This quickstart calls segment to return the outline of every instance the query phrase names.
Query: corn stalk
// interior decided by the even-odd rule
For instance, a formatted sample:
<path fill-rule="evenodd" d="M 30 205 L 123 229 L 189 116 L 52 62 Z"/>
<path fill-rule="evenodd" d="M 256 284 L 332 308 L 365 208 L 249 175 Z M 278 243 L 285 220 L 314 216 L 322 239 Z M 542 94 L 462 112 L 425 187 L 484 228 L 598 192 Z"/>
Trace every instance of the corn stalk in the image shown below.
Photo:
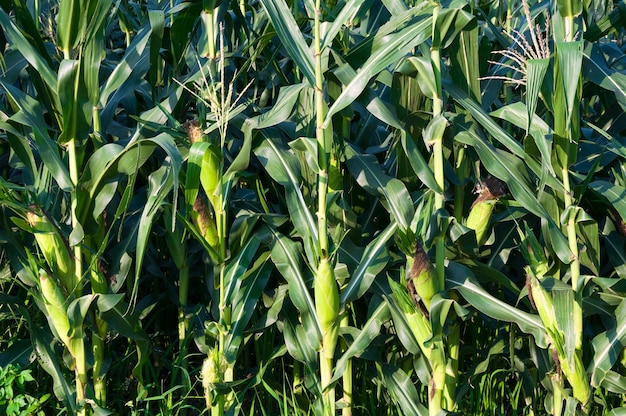
<path fill-rule="evenodd" d="M 576 19 L 582 12 L 582 3 L 571 0 L 558 1 L 559 14 L 564 23 L 564 40 L 555 39 L 554 129 L 555 133 L 555 169 L 560 175 L 564 186 L 563 203 L 563 221 L 571 255 L 569 267 L 572 295 L 567 301 L 571 303 L 573 322 L 574 341 L 566 344 L 565 348 L 556 347 L 562 370 L 573 388 L 573 396 L 582 404 L 583 410 L 587 413 L 591 394 L 588 378 L 582 360 L 583 315 L 582 292 L 583 288 L 580 273 L 580 253 L 578 247 L 577 227 L 576 222 L 581 209 L 577 206 L 570 177 L 569 169 L 577 160 L 580 131 L 580 112 L 582 53 L 582 45 L 580 41 L 575 41 L 576 33 Z"/>
<path fill-rule="evenodd" d="M 339 293 L 334 271 L 334 265 L 329 257 L 330 251 L 328 237 L 327 208 L 329 157 L 332 145 L 332 127 L 323 128 L 327 110 L 327 106 L 324 96 L 324 76 L 322 68 L 321 26 L 322 12 L 321 0 L 316 0 L 314 27 L 315 83 L 316 133 L 319 171 L 317 176 L 318 204 L 317 214 L 318 236 L 318 252 L 319 258 L 314 283 L 314 293 L 316 314 L 319 320 L 322 334 L 322 342 L 319 354 L 320 366 L 320 379 L 323 398 L 324 411 L 327 416 L 335 416 L 335 388 L 331 383 L 334 365 L 334 357 L 338 336 Z"/>

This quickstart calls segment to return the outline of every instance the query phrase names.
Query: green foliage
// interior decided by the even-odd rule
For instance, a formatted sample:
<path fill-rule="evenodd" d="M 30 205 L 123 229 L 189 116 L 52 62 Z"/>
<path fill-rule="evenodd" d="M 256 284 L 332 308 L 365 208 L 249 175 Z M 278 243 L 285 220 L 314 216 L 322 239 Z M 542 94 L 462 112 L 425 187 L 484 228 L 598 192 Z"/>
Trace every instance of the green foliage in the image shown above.
<path fill-rule="evenodd" d="M 38 398 L 31 395 L 27 389 L 27 383 L 36 382 L 31 374 L 33 370 L 25 369 L 21 369 L 19 365 L 10 364 L 0 368 L 0 409 L 6 416 L 39 415 L 45 414 L 41 409 L 43 405 L 49 398 L 51 394 L 43 394 Z"/>
<path fill-rule="evenodd" d="M 34 2 L 0 1 L 0 345 L 0 411 L 9 414 L 247 414 L 360 415 L 511 414 L 622 414 L 626 389 L 624 349 L 626 342 L 626 152 L 623 1 L 410 1 L 406 0 L 138 2 L 98 0 Z M 484 193 L 488 181 L 498 182 L 497 192 Z"/>

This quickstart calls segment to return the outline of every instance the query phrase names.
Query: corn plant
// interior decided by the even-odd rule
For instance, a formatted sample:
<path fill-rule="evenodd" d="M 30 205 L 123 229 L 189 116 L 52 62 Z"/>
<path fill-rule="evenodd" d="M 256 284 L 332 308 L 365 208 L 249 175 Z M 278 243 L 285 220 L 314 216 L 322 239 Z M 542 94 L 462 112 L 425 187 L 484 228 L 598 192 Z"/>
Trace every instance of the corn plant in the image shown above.
<path fill-rule="evenodd" d="M 0 5 L 0 317 L 0 365 L 19 363 L 36 373 L 37 387 L 59 399 L 40 402 L 42 413 L 205 414 L 433 415 L 438 414 L 622 414 L 626 390 L 624 375 L 625 318 L 626 176 L 624 169 L 624 5 L 622 1 L 514 0 L 452 1 L 391 0 L 207 2 L 4 1 Z"/>
<path fill-rule="evenodd" d="M 21 89 L 3 79 L 3 128 L 24 168 L 23 182 L 16 184 L 2 178 L 2 206 L 12 215 L 10 229 L 21 234 L 26 244 L 10 248 L 13 268 L 32 294 L 47 320 L 51 332 L 71 358 L 67 365 L 73 372 L 74 388 L 67 383 L 55 344 L 46 345 L 45 338 L 33 336 L 32 340 L 46 370 L 54 377 L 56 395 L 72 411 L 85 415 L 89 409 L 106 408 L 107 335 L 110 329 L 126 334 L 137 343 L 139 359 L 134 376 L 140 381 L 147 346 L 136 316 L 128 311 L 134 307 L 145 244 L 155 209 L 172 187 L 171 171 L 176 169 L 179 157 L 170 136 L 145 137 L 138 131 L 133 139 L 119 143 L 107 143 L 109 120 L 123 94 L 113 94 L 124 81 L 140 44 L 149 41 L 152 30 L 142 36 L 117 65 L 105 85 L 99 78 L 104 47 L 104 31 L 112 15 L 109 2 L 92 2 L 85 5 L 69 1 L 60 3 L 57 16 L 53 8 L 45 10 L 58 24 L 50 29 L 52 37 L 24 35 L 39 32 L 30 10 L 20 3 L 16 5 L 14 19 L 3 9 L 0 16 L 11 49 L 24 57 L 13 71 L 32 70 L 35 90 L 24 84 Z M 131 198 L 138 169 L 151 157 L 156 148 L 161 148 L 169 155 L 166 161 L 149 176 L 153 184 L 146 193 L 152 197 L 139 217 L 127 214 L 129 205 L 138 203 L 137 197 Z M 138 259 L 135 272 L 131 276 L 128 302 L 118 292 L 129 274 L 128 265 L 123 263 L 130 241 L 115 235 L 129 230 L 137 237 Z M 115 245 L 123 249 L 115 257 L 104 256 L 105 248 Z M 147 65 L 135 67 L 131 73 L 146 74 Z M 89 12 L 78 16 L 83 5 Z M 49 54 L 45 41 L 57 55 Z"/>

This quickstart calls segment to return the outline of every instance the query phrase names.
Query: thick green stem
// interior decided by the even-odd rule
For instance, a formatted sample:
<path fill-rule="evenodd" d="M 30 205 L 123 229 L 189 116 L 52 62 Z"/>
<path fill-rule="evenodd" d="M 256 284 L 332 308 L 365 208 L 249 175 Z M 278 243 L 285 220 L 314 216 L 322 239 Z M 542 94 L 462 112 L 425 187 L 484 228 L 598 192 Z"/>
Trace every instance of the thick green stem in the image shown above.
<path fill-rule="evenodd" d="M 436 87 L 436 94 L 433 99 L 433 118 L 441 116 L 443 108 L 441 76 L 440 34 L 438 33 L 436 23 L 439 15 L 440 5 L 436 2 L 433 11 L 433 45 L 431 49 L 431 60 L 435 77 Z M 443 137 L 437 137 L 433 139 L 434 176 L 440 191 L 436 196 L 435 205 L 435 212 L 444 208 L 445 202 L 444 188 L 445 186 L 444 167 L 443 148 Z M 439 287 L 444 288 L 445 241 L 442 234 L 436 238 L 436 270 Z"/>
<path fill-rule="evenodd" d="M 104 359 L 104 341 L 108 328 L 108 324 L 97 315 L 95 319 L 97 331 L 92 333 L 92 349 L 94 358 L 93 373 L 93 379 L 95 399 L 96 403 L 102 408 L 106 408 L 106 376 L 103 371 Z"/>
<path fill-rule="evenodd" d="M 464 208 L 465 190 L 465 184 L 461 183 L 463 184 L 456 185 L 454 189 L 455 194 L 454 197 L 454 216 L 457 222 L 461 223 L 463 219 Z M 457 174 L 458 178 L 462 181 L 468 176 L 468 166 L 465 155 L 465 147 L 459 147 L 457 152 L 456 169 Z"/>
<path fill-rule="evenodd" d="M 352 416 L 353 394 L 353 386 L 352 361 L 351 359 L 347 361 L 345 370 L 342 377 L 343 389 L 343 399 L 345 407 L 342 410 L 342 416 Z M 342 327 L 349 327 L 349 320 L 346 312 L 341 320 L 340 325 Z M 347 343 L 342 339 L 341 344 L 342 351 L 346 351 L 348 347 Z"/>
<path fill-rule="evenodd" d="M 70 349 L 75 361 L 75 370 L 76 378 L 75 382 L 76 388 L 76 398 L 78 403 L 84 404 L 86 386 L 87 384 L 87 366 L 85 353 L 84 342 L 81 335 L 80 339 L 78 336 L 71 341 L 75 347 Z M 82 295 L 82 287 L 80 283 L 82 279 L 82 255 L 80 245 L 76 244 L 73 248 L 75 266 L 74 270 L 75 274 L 73 293 L 76 299 Z M 69 170 L 70 178 L 74 187 L 76 187 L 79 179 L 77 150 L 76 145 L 76 139 L 72 138 L 67 145 L 69 161 Z M 71 192 L 71 217 L 72 227 L 80 225 L 77 217 L 78 202 L 76 192 Z M 86 409 L 82 407 L 78 414 L 82 416 L 86 414 Z M 82 335 L 82 327 L 78 332 Z"/>
<path fill-rule="evenodd" d="M 316 0 L 315 20 L 314 25 L 315 81 L 316 130 L 319 170 L 317 179 L 318 183 L 318 208 L 317 212 L 318 228 L 318 247 L 320 259 L 320 264 L 314 287 L 316 303 L 316 311 L 320 317 L 324 315 L 322 326 L 322 345 L 319 353 L 320 363 L 320 379 L 322 391 L 325 415 L 335 416 L 335 389 L 331 385 L 334 357 L 334 350 L 336 342 L 336 311 L 330 311 L 326 303 L 318 304 L 323 299 L 328 299 L 329 291 L 337 290 L 335 282 L 322 281 L 321 277 L 333 276 L 332 265 L 328 265 L 329 246 L 327 220 L 327 207 L 329 150 L 328 145 L 331 141 L 326 137 L 327 133 L 323 126 L 326 113 L 326 105 L 324 97 L 324 85 L 322 67 L 321 34 L 321 0 Z M 329 313 L 334 313 L 335 317 L 327 317 Z M 318 272 L 323 268 L 327 272 Z"/>

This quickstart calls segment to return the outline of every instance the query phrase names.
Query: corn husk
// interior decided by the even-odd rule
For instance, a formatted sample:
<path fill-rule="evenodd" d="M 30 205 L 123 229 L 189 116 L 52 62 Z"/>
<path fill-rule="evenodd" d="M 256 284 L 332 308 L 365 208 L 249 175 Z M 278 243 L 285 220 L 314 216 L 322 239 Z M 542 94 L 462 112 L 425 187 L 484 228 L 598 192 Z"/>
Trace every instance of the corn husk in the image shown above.
<path fill-rule="evenodd" d="M 70 324 L 67 312 L 67 308 L 66 299 L 53 277 L 49 275 L 46 271 L 40 269 L 39 276 L 42 297 L 48 322 L 50 327 L 56 338 L 60 340 L 70 349 Z"/>
<path fill-rule="evenodd" d="M 436 275 L 435 270 L 422 245 L 417 239 L 415 242 L 415 252 L 413 257 L 407 257 L 407 284 L 409 292 L 417 307 L 421 308 L 420 301 L 423 303 L 427 310 L 430 310 L 431 300 L 435 294 L 442 290 L 439 286 L 439 282 Z"/>
<path fill-rule="evenodd" d="M 199 194 L 194 203 L 193 210 L 191 214 L 192 220 L 208 244 L 216 250 L 218 249 L 219 241 L 218 233 L 214 213 L 210 210 L 202 196 Z"/>
<path fill-rule="evenodd" d="M 67 242 L 61 235 L 59 230 L 45 216 L 29 210 L 26 215 L 26 219 L 32 230 L 37 244 L 45 259 L 48 266 L 55 276 L 57 276 L 68 293 L 72 293 L 76 288 L 77 284 L 75 274 L 75 269 L 74 260 Z"/>
<path fill-rule="evenodd" d="M 475 231 L 477 244 L 479 246 L 483 245 L 488 235 L 490 220 L 494 210 L 495 204 L 504 193 L 504 186 L 502 182 L 491 176 L 482 181 L 478 189 L 478 196 L 472 206 L 468 217 L 466 221 L 466 226 Z"/>
<path fill-rule="evenodd" d="M 334 270 L 328 258 L 322 258 L 319 263 L 315 279 L 314 293 L 317 316 L 321 326 L 324 352 L 329 357 L 333 356 L 337 340 L 339 304 L 339 297 L 338 286 L 335 277 Z"/>

